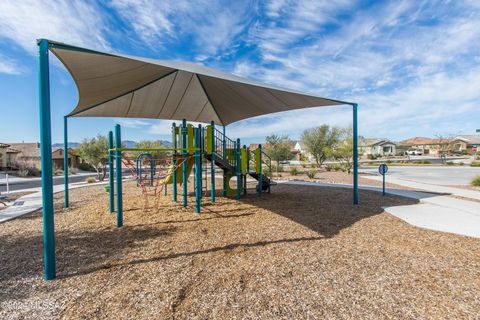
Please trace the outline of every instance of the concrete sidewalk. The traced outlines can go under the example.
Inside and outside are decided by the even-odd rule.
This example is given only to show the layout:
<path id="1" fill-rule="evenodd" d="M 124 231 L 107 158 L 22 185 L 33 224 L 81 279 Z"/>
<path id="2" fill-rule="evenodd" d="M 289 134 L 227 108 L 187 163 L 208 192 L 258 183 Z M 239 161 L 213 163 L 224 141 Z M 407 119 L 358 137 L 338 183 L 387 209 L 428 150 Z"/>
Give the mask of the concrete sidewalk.
<path id="1" fill-rule="evenodd" d="M 399 185 L 422 190 L 429 192 L 448 194 L 457 196 L 476 200 L 480 200 L 480 192 L 472 190 L 464 189 L 439 185 L 430 184 L 413 181 L 401 179 L 393 177 L 387 175 L 385 182 Z M 378 181 L 382 181 L 382 176 L 373 176 L 363 175 L 362 178 L 364 178 Z"/>
<path id="2" fill-rule="evenodd" d="M 480 203 L 475 201 L 471 201 L 454 198 L 446 195 L 437 195 L 432 193 L 393 189 L 386 189 L 387 193 L 414 199 L 419 200 L 418 204 L 405 206 L 385 207 L 382 209 L 412 225 L 428 229 L 480 238 Z M 352 188 L 352 185 L 338 184 L 332 184 L 298 181 L 278 181 L 279 184 L 302 185 L 328 187 Z M 382 192 L 382 188 L 367 186 L 359 186 L 359 189 L 378 192 Z"/>
<path id="3" fill-rule="evenodd" d="M 0 223 L 31 213 L 42 208 L 42 192 L 41 188 L 35 188 L 33 189 L 20 190 L 17 192 L 26 191 L 33 191 L 34 193 L 20 197 L 11 205 L 4 209 L 0 210 Z M 102 182 L 92 183 L 75 183 L 69 184 L 69 190 L 84 187 L 100 185 L 104 185 L 109 183 L 107 180 Z M 64 191 L 64 185 L 57 185 L 53 187 L 53 192 L 56 193 Z"/>

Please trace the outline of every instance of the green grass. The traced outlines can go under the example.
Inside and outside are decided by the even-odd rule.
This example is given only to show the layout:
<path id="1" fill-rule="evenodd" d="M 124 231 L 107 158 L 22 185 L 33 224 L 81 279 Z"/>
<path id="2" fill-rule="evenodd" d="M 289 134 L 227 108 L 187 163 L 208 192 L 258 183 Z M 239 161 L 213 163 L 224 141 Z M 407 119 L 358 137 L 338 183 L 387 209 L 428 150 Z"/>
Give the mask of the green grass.
<path id="1" fill-rule="evenodd" d="M 471 184 L 473 186 L 480 187 L 480 175 L 478 175 L 472 179 Z"/>

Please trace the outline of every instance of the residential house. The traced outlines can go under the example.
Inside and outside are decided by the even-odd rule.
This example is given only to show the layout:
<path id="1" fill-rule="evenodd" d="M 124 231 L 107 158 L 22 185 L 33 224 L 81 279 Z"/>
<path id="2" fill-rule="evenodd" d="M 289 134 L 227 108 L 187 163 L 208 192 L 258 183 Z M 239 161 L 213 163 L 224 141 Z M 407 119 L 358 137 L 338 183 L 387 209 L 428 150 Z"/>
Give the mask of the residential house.
<path id="1" fill-rule="evenodd" d="M 480 135 L 461 135 L 454 138 L 453 139 L 451 145 L 452 143 L 452 151 L 460 153 L 464 152 L 473 153 L 480 152 Z"/>
<path id="2" fill-rule="evenodd" d="M 11 147 L 11 145 L 3 143 L 0 143 L 0 170 L 8 170 L 16 167 L 14 165 L 16 157 L 19 152 L 19 151 Z"/>
<path id="3" fill-rule="evenodd" d="M 367 156 L 371 155 L 376 156 L 394 156 L 396 153 L 396 144 L 388 139 L 378 139 L 366 138 L 359 136 L 358 149 L 360 156 Z"/>
<path id="4" fill-rule="evenodd" d="M 435 138 L 421 137 L 415 137 L 413 138 L 407 139 L 398 143 L 402 146 L 404 146 L 410 150 L 418 150 L 422 151 L 424 155 L 432 155 L 436 156 L 449 151 L 451 143 L 450 139 Z"/>
<path id="5" fill-rule="evenodd" d="M 315 159 L 313 155 L 307 150 L 303 142 L 301 141 L 296 141 L 293 147 L 292 152 L 295 156 L 295 159 L 299 161 L 304 161 L 306 160 L 311 162 L 315 161 Z"/>
<path id="6" fill-rule="evenodd" d="M 40 151 L 40 143 L 10 143 L 11 147 L 18 151 L 15 161 L 17 167 L 35 168 L 41 171 Z M 54 147 L 52 150 L 52 156 L 53 168 L 64 169 L 64 152 L 63 148 Z M 80 163 L 78 155 L 75 155 L 71 148 L 69 148 L 68 163 L 69 167 L 77 168 L 79 163 Z"/>

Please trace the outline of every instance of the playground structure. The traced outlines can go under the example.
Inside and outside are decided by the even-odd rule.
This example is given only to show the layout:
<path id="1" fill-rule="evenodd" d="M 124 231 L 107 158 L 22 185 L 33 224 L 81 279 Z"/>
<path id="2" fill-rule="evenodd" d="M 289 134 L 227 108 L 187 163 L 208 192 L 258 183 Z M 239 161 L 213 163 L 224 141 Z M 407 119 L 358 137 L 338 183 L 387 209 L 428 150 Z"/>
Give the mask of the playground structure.
<path id="1" fill-rule="evenodd" d="M 200 139 L 199 145 L 206 140 L 201 156 L 201 148 L 192 149 L 194 161 L 200 170 L 202 156 L 211 163 L 212 178 L 216 165 L 224 171 L 224 193 L 234 193 L 239 197 L 242 191 L 241 184 L 248 174 L 258 181 L 257 192 L 268 191 L 271 185 L 262 171 L 263 154 L 260 150 L 251 157 L 249 151 L 241 147 L 239 139 L 234 143 L 224 135 L 218 135 L 214 124 L 226 126 L 237 121 L 268 114 L 304 108 L 347 105 L 352 106 L 353 122 L 353 204 L 358 205 L 358 134 L 357 113 L 358 107 L 357 103 L 325 98 L 314 95 L 268 85 L 191 63 L 176 61 L 163 61 L 97 51 L 40 38 L 37 42 L 39 49 L 39 99 L 40 149 L 42 173 L 42 189 L 44 261 L 45 280 L 55 279 L 56 275 L 52 159 L 49 52 L 53 53 L 64 65 L 74 80 L 79 93 L 79 99 L 76 107 L 69 114 L 64 116 L 64 130 L 65 162 L 64 179 L 65 183 L 64 206 L 69 207 L 68 178 L 68 152 L 67 125 L 69 117 L 103 117 L 183 120 L 182 130 L 186 130 L 185 120 L 212 124 L 211 136 L 204 130 L 205 139 Z M 110 211 L 116 201 L 117 227 L 123 227 L 122 179 L 122 152 L 129 151 L 121 148 L 121 130 L 118 124 L 115 128 L 115 148 L 113 142 L 113 132 L 109 132 Z M 164 163 L 162 171 L 165 179 L 169 179 L 167 167 L 172 167 L 172 180 L 178 171 L 176 155 L 183 158 L 191 157 L 187 148 L 177 148 L 170 164 Z M 187 188 L 187 160 L 181 163 L 183 193 L 185 198 Z M 143 169 L 138 171 L 138 183 L 148 187 L 148 176 L 143 176 Z M 201 193 L 201 174 L 195 176 L 196 193 Z M 231 190 L 229 181 L 237 177 L 237 187 Z M 187 135 L 182 133 L 182 146 L 187 146 Z M 196 210 L 200 210 L 201 196 L 197 196 Z M 114 174 L 117 198 L 114 197 Z M 174 190 L 177 186 L 178 180 L 171 185 Z M 216 197 L 212 189 L 212 201 Z M 249 167 L 252 160 L 256 165 Z M 114 173 L 113 162 L 116 168 Z"/>
<path id="2" fill-rule="evenodd" d="M 116 143 L 113 149 L 113 132 L 109 132 L 109 166 L 113 169 L 115 157 L 121 160 L 120 166 L 116 166 L 117 176 L 121 176 L 122 164 L 128 168 L 133 178 L 141 189 L 144 197 L 144 211 L 152 208 L 150 198 L 153 198 L 153 208 L 158 209 L 158 200 L 162 193 L 167 194 L 167 186 L 171 184 L 173 201 L 177 203 L 177 184 L 183 188 L 183 206 L 188 207 L 188 179 L 192 171 L 194 171 L 195 212 L 200 214 L 202 198 L 208 191 L 208 178 L 210 174 L 210 200 L 214 204 L 216 193 L 215 176 L 217 167 L 223 171 L 223 196 L 234 196 L 238 199 L 247 192 L 247 176 L 251 177 L 257 181 L 255 190 L 259 196 L 264 191 L 270 192 L 273 182 L 263 171 L 265 165 L 271 173 L 271 159 L 263 152 L 261 143 L 256 150 L 250 150 L 245 145 L 241 146 L 240 139 L 232 140 L 216 128 L 214 122 L 204 127 L 200 125 L 195 127 L 184 119 L 178 127 L 174 122 L 172 128 L 172 148 L 153 148 L 149 149 L 127 148 L 122 148 L 120 142 L 120 125 L 116 126 L 115 131 Z M 114 175 L 110 173 L 110 212 L 114 212 Z M 118 203 L 117 196 L 117 226 L 123 226 L 123 205 Z M 122 193 L 122 184 L 117 181 L 117 195 Z M 141 152 L 136 157 L 126 156 L 127 152 Z M 163 157 L 155 157 L 153 153 L 164 152 Z M 232 178 L 236 178 L 235 187 L 231 185 Z"/>

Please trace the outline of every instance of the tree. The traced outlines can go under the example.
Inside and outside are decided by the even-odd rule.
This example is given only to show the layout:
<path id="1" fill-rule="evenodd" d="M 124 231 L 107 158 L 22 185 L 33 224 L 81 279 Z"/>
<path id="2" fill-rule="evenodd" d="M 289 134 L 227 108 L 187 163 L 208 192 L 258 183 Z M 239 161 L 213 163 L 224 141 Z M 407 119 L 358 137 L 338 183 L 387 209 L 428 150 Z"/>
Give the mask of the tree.
<path id="1" fill-rule="evenodd" d="M 314 157 L 316 162 L 318 166 L 322 165 L 326 159 L 333 156 L 333 151 L 340 141 L 341 129 L 337 127 L 331 127 L 328 125 L 324 124 L 319 127 L 305 130 L 302 134 L 301 139 L 307 150 Z"/>
<path id="2" fill-rule="evenodd" d="M 84 139 L 77 149 L 79 155 L 85 162 L 89 164 L 95 169 L 97 173 L 97 177 L 99 181 L 103 181 L 106 175 L 106 165 L 108 161 L 108 142 L 107 137 L 99 134 L 96 138 L 88 139 Z"/>
<path id="3" fill-rule="evenodd" d="M 353 131 L 351 127 L 347 127 L 349 128 L 340 129 L 340 141 L 334 149 L 332 154 L 334 159 L 341 162 L 343 168 L 350 174 L 351 170 L 353 166 Z"/>
<path id="4" fill-rule="evenodd" d="M 136 143 L 136 148 L 145 149 L 151 149 L 166 148 L 162 141 L 160 140 L 142 140 Z M 163 159 L 167 155 L 167 151 L 163 150 L 158 150 L 154 151 L 140 151 L 132 152 L 136 155 L 138 155 L 141 153 L 151 153 L 154 159 Z"/>
<path id="5" fill-rule="evenodd" d="M 272 158 L 272 160 L 276 162 L 278 167 L 279 162 L 289 160 L 295 157 L 291 151 L 293 143 L 291 139 L 287 136 L 278 136 L 274 134 L 266 137 L 266 141 L 264 149 L 265 153 Z"/>

